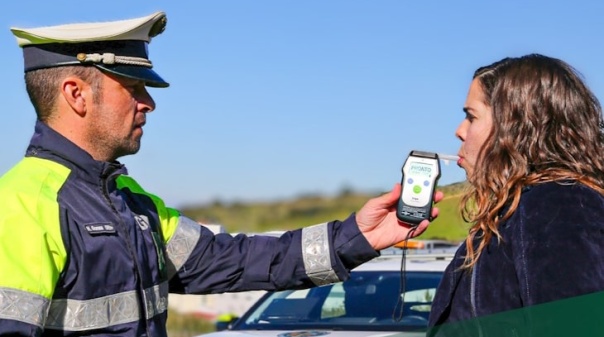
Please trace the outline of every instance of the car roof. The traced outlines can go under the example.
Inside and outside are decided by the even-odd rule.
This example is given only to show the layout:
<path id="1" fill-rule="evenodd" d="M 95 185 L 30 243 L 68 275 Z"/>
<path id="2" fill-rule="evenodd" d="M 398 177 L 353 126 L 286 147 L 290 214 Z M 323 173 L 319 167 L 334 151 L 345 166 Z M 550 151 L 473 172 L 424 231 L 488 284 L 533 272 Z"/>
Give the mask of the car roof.
<path id="1" fill-rule="evenodd" d="M 444 271 L 451 261 L 454 255 L 453 251 L 441 252 L 436 252 L 436 253 L 428 251 L 423 252 L 419 251 L 407 251 L 405 258 L 405 271 Z M 403 255 L 400 249 L 394 249 L 391 251 L 381 251 L 382 255 L 357 267 L 352 271 L 400 271 Z"/>
<path id="2" fill-rule="evenodd" d="M 406 249 L 406 271 L 444 271 L 449 264 L 460 244 L 445 240 L 433 239 L 409 239 L 406 243 L 402 242 L 392 247 L 380 251 L 380 256 L 355 268 L 354 271 L 400 271 L 403 251 L 402 247 L 407 245 L 411 248 Z M 279 230 L 260 233 L 247 233 L 247 235 L 265 235 L 278 237 L 286 232 Z M 440 247 L 438 248 L 424 248 L 426 247 Z"/>

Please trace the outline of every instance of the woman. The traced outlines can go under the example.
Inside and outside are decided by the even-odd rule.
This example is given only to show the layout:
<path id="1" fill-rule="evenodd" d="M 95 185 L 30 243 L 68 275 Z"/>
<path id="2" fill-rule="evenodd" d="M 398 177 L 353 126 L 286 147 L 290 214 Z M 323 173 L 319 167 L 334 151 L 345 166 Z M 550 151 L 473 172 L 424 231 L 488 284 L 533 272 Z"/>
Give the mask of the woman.
<path id="1" fill-rule="evenodd" d="M 530 334 L 540 336 L 542 332 L 556 332 L 556 326 L 565 326 L 554 317 L 558 310 L 553 306 L 536 305 L 598 292 L 604 290 L 604 146 L 602 111 L 599 102 L 572 67 L 560 60 L 540 55 L 529 55 L 517 58 L 507 58 L 476 70 L 464 108 L 466 116 L 455 133 L 461 141 L 459 164 L 466 172 L 471 189 L 462 199 L 462 215 L 472 225 L 466 239 L 446 272 L 434 300 L 430 317 L 431 335 L 441 336 L 462 335 L 504 336 Z"/>

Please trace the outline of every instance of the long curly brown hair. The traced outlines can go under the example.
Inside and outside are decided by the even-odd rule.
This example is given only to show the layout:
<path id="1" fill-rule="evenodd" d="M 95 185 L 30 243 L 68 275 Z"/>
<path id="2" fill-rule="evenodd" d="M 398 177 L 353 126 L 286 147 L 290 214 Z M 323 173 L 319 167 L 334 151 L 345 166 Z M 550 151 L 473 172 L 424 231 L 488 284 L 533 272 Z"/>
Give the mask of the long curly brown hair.
<path id="1" fill-rule="evenodd" d="M 560 181 L 580 183 L 604 194 L 604 124 L 600 103 L 581 78 L 577 71 L 561 60 L 536 54 L 515 58 L 507 58 L 476 70 L 473 78 L 480 82 L 485 96 L 485 103 L 492 109 L 493 125 L 490 133 L 480 151 L 473 173 L 468 178 L 471 184 L 469 191 L 462 197 L 461 212 L 465 220 L 473 224 L 466 239 L 467 252 L 463 268 L 472 268 L 493 236 L 501 240 L 498 225 L 513 214 L 517 208 L 523 188 L 546 182 Z M 473 244 L 477 240 L 479 245 L 475 248 Z"/>

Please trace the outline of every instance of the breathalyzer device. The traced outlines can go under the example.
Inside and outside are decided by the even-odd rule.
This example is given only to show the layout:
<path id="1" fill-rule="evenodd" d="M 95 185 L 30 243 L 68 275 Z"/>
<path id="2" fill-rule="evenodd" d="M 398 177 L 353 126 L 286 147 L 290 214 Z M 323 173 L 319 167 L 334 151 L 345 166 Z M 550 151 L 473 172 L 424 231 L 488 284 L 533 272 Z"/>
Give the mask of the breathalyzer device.
<path id="1" fill-rule="evenodd" d="M 416 227 L 424 219 L 432 220 L 431 215 L 433 200 L 437 182 L 440 177 L 440 166 L 438 154 L 430 152 L 417 151 L 411 151 L 402 168 L 402 178 L 401 182 L 402 190 L 397 206 L 397 216 L 399 220 Z"/>

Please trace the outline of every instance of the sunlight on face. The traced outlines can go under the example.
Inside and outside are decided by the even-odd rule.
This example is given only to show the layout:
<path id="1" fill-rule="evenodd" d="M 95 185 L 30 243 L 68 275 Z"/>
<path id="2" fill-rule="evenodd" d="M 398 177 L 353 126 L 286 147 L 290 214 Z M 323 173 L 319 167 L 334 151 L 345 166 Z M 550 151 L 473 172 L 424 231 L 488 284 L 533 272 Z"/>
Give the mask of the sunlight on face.
<path id="1" fill-rule="evenodd" d="M 95 105 L 93 120 L 94 125 L 91 137 L 99 153 L 104 153 L 105 160 L 114 160 L 122 156 L 136 153 L 139 149 L 144 127 L 146 120 L 146 113 L 151 112 L 155 107 L 155 103 L 147 91 L 143 81 L 105 74 L 102 86 L 102 101 Z"/>
<path id="2" fill-rule="evenodd" d="M 480 149 L 485 142 L 492 128 L 492 110 L 485 102 L 485 98 L 483 90 L 479 80 L 474 78 L 470 86 L 466 101 L 464 106 L 465 118 L 461 123 L 456 131 L 456 135 L 462 142 L 461 146 L 458 153 L 460 157 L 459 164 L 465 171 L 469 180 L 472 175 Z"/>

